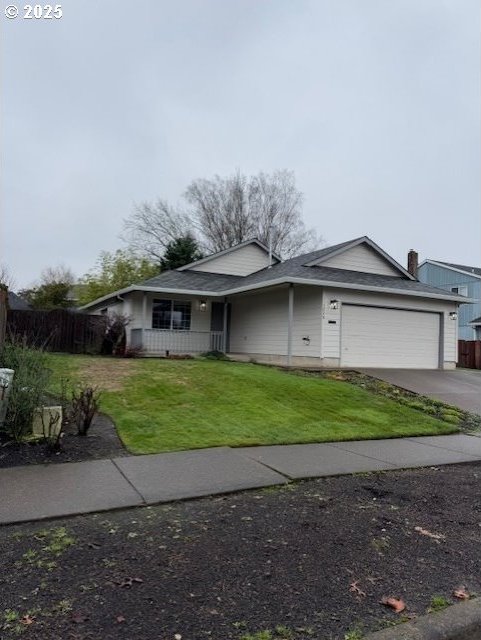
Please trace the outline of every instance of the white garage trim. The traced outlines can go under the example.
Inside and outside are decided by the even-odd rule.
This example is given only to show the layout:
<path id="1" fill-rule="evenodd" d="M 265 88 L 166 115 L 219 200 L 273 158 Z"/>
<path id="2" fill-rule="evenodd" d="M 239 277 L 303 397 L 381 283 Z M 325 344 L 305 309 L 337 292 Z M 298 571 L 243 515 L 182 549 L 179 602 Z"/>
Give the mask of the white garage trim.
<path id="1" fill-rule="evenodd" d="M 443 323 L 441 313 L 417 309 L 412 309 L 344 303 L 341 309 L 340 365 L 345 367 L 412 368 L 436 369 L 442 366 Z"/>

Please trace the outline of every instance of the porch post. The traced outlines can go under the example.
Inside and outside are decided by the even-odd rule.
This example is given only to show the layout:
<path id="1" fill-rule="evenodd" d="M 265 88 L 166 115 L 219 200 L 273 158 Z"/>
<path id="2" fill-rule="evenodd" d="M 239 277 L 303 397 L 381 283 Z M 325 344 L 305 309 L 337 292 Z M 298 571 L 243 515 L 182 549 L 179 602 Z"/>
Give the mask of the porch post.
<path id="1" fill-rule="evenodd" d="M 144 290 L 143 294 L 142 305 L 142 347 L 145 348 L 146 346 L 146 335 L 145 331 L 147 327 L 147 294 Z"/>
<path id="2" fill-rule="evenodd" d="M 292 357 L 292 336 L 293 324 L 294 302 L 294 285 L 291 283 L 288 290 L 288 321 L 287 344 L 287 366 L 291 367 Z"/>
<path id="3" fill-rule="evenodd" d="M 223 327 L 222 346 L 223 344 L 223 353 L 226 353 L 227 349 L 227 325 L 228 305 L 227 298 L 224 298 Z"/>

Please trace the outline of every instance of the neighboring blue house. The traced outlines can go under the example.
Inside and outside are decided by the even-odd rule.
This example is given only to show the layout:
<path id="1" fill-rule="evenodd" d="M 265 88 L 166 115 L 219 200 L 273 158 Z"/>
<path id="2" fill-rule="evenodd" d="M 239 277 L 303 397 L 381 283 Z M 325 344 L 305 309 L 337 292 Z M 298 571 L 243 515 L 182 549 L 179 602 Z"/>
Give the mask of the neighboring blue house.
<path id="1" fill-rule="evenodd" d="M 438 261 L 427 259 L 419 266 L 418 277 L 420 281 L 442 289 L 468 297 L 478 302 L 460 305 L 458 319 L 458 337 L 462 340 L 470 340 L 479 339 L 479 325 L 481 313 L 481 268 Z"/>

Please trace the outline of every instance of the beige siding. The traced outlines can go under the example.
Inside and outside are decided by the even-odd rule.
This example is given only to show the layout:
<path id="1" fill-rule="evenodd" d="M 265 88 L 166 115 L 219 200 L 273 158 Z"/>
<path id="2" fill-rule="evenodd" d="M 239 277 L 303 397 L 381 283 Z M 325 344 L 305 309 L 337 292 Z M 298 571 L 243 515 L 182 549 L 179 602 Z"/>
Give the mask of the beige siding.
<path id="1" fill-rule="evenodd" d="M 255 244 L 250 244 L 232 251 L 224 255 L 217 257 L 197 266 L 193 267 L 193 270 L 213 273 L 228 274 L 232 275 L 245 276 L 264 268 L 268 266 L 268 255 L 262 248 Z"/>
<path id="2" fill-rule="evenodd" d="M 293 329 L 292 352 L 292 356 L 314 357 L 320 358 L 321 342 L 322 302 L 322 293 L 320 287 L 294 286 L 294 318 Z M 308 344 L 303 340 L 304 336 L 309 338 Z"/>
<path id="3" fill-rule="evenodd" d="M 380 274 L 387 275 L 401 276 L 400 272 L 392 265 L 370 247 L 364 244 L 360 244 L 337 255 L 322 262 L 322 266 L 330 267 L 361 272 Z"/>
<path id="4" fill-rule="evenodd" d="M 231 299 L 232 308 L 230 338 L 230 351 L 234 353 L 242 353 L 272 355 L 287 355 L 288 299 L 288 287 L 281 288 L 249 295 L 243 295 Z M 322 300 L 321 291 L 319 287 L 294 286 L 294 307 L 292 349 L 292 356 L 319 358 L 320 352 Z M 309 338 L 308 342 L 303 340 L 304 337 Z"/>
<path id="5" fill-rule="evenodd" d="M 321 355 L 323 359 L 340 359 L 341 322 L 342 312 L 342 303 L 354 303 L 384 307 L 429 311 L 443 313 L 443 356 L 444 366 L 457 361 L 457 322 L 449 318 L 449 313 L 456 310 L 456 303 L 393 295 L 351 291 L 332 288 L 334 289 L 324 289 L 323 298 L 322 345 Z M 332 299 L 340 300 L 340 309 L 334 311 L 329 309 L 329 304 Z"/>
<path id="6" fill-rule="evenodd" d="M 287 287 L 248 295 L 239 296 L 230 300 L 232 306 L 230 332 L 230 351 L 237 353 L 270 354 L 287 355 L 287 336 L 288 298 Z"/>

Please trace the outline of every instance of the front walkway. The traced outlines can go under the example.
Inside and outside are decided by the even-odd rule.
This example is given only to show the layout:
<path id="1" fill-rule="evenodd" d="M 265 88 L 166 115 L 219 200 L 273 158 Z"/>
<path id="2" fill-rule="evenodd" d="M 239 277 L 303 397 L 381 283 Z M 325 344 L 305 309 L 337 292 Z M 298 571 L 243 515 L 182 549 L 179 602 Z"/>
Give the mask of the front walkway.
<path id="1" fill-rule="evenodd" d="M 122 508 L 140 506 L 269 486 L 286 484 L 292 479 L 310 478 L 363 472 L 481 461 L 481 438 L 467 435 L 440 436 L 298 445 L 266 446 L 234 449 L 223 447 L 191 451 L 127 457 L 95 461 L 18 467 L 0 470 L 0 485 L 2 492 L 0 503 L 0 524 L 6 524 Z"/>

